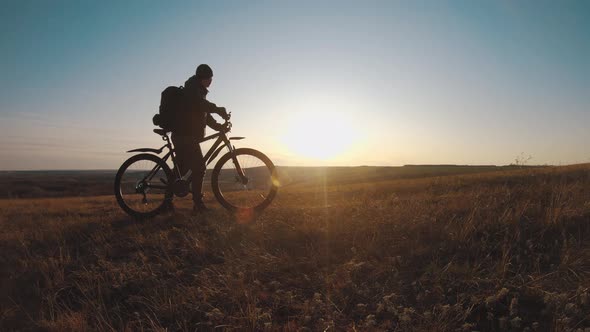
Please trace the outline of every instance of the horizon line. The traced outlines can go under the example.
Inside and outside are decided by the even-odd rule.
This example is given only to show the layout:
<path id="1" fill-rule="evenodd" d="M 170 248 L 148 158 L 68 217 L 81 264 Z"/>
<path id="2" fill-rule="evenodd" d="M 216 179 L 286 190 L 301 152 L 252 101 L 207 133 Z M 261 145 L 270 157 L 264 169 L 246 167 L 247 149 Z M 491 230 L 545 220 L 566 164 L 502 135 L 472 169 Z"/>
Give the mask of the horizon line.
<path id="1" fill-rule="evenodd" d="M 508 164 L 504 165 L 486 164 L 415 164 L 393 165 L 367 165 L 339 166 L 334 165 L 332 166 L 308 166 L 286 165 L 274 165 L 279 168 L 359 168 L 363 167 L 386 168 L 418 167 L 559 167 L 581 165 L 590 164 L 590 163 L 575 163 L 571 164 L 560 165 L 548 164 L 534 164 L 528 165 Z M 14 169 L 0 170 L 0 172 L 63 172 L 105 172 L 118 171 L 118 168 L 106 169 Z"/>

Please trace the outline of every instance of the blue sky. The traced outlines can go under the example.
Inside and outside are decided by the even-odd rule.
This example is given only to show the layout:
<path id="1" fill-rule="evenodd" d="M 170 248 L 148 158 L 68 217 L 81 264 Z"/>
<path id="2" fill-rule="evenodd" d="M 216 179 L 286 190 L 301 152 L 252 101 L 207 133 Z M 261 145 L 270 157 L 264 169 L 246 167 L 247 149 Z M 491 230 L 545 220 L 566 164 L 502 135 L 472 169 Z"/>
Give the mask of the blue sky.
<path id="1" fill-rule="evenodd" d="M 458 1 L 276 2 L 221 1 L 217 2 L 103 1 L 13 1 L 3 4 L 0 13 L 0 169 L 116 169 L 127 156 L 123 151 L 137 147 L 158 146 L 161 139 L 151 132 L 151 116 L 156 112 L 161 91 L 168 85 L 182 85 L 200 63 L 210 63 L 215 75 L 209 99 L 233 112 L 234 134 L 248 137 L 241 145 L 261 149 L 280 165 L 391 165 L 430 163 L 509 164 L 522 153 L 532 156 L 531 164 L 564 164 L 590 162 L 589 135 L 590 111 L 590 3 L 583 1 Z"/>

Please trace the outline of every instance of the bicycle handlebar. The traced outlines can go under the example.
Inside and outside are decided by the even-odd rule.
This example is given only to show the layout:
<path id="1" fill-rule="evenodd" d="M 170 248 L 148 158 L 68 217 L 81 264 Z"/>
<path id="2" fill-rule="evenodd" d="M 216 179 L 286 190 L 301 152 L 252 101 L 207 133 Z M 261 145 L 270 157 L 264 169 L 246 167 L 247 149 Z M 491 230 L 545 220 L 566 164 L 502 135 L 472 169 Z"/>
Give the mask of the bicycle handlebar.
<path id="1" fill-rule="evenodd" d="M 224 132 L 228 132 L 231 131 L 232 123 L 229 121 L 231 117 L 231 112 L 227 112 L 227 118 L 224 118 L 225 121 L 223 125 L 226 129 Z"/>

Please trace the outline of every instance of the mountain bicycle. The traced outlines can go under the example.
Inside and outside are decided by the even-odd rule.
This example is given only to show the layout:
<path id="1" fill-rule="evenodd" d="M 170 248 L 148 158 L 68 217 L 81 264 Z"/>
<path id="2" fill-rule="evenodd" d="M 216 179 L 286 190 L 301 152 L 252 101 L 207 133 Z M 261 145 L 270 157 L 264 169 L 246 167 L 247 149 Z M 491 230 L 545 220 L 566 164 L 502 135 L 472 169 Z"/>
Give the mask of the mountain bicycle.
<path id="1" fill-rule="evenodd" d="M 228 151 L 216 163 L 211 174 L 211 186 L 215 197 L 224 208 L 233 213 L 259 214 L 271 203 L 277 194 L 279 183 L 276 168 L 272 161 L 262 152 L 249 148 L 235 148 L 231 141 L 244 139 L 244 137 L 230 137 L 226 135 L 231 129 L 231 123 L 228 116 L 224 123 L 225 131 L 219 131 L 196 142 L 198 144 L 213 139 L 217 139 L 204 156 L 205 165 L 209 165 L 225 147 Z M 133 149 L 126 152 L 142 152 L 127 159 L 121 166 L 116 174 L 114 188 L 116 199 L 121 208 L 133 218 L 149 218 L 166 211 L 174 196 L 183 197 L 191 193 L 191 170 L 182 175 L 178 166 L 176 154 L 167 131 L 163 129 L 154 129 L 153 132 L 161 136 L 165 143 L 160 149 L 146 148 Z M 162 158 L 158 156 L 166 149 L 168 150 Z M 167 162 L 170 158 L 172 165 L 172 170 Z"/>

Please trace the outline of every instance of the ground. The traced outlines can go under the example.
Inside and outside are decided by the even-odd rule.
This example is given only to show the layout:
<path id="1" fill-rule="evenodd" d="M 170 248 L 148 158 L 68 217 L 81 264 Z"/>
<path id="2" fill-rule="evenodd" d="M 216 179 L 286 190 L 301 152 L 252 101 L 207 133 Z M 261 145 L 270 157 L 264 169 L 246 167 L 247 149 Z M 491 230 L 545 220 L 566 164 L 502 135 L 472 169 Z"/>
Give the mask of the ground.
<path id="1" fill-rule="evenodd" d="M 428 170 L 419 175 L 393 176 L 391 171 L 366 168 L 315 169 L 312 175 L 301 176 L 298 169 L 283 169 L 286 183 L 271 206 L 253 221 L 245 217 L 228 215 L 209 195 L 206 202 L 215 210 L 205 217 L 190 216 L 190 199 L 176 200 L 176 212 L 137 222 L 121 212 L 112 195 L 67 197 L 0 199 L 0 330 L 129 330 L 274 330 L 297 331 L 333 330 L 450 331 L 549 331 L 584 330 L 590 323 L 590 164 L 562 167 L 484 169 L 486 172 L 456 172 Z"/>

